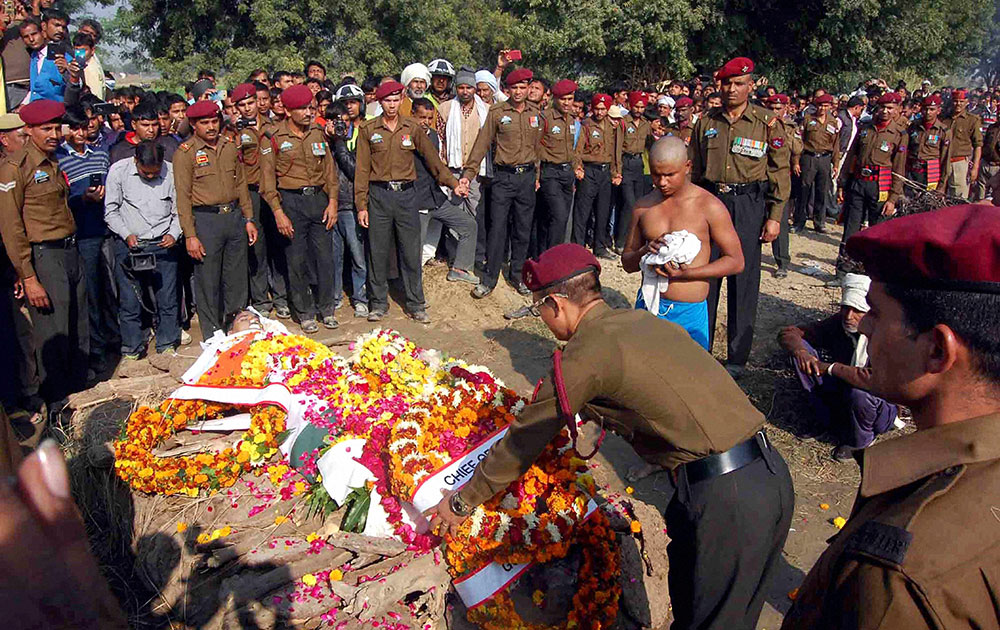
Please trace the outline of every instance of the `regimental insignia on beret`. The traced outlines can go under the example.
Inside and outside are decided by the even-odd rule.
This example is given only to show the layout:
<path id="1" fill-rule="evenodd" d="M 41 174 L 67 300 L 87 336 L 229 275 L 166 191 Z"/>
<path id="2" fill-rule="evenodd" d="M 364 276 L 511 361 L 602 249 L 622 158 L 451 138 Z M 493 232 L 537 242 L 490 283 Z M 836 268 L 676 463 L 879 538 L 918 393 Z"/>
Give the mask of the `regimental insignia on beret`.
<path id="1" fill-rule="evenodd" d="M 749 71 L 749 66 L 745 65 L 744 64 L 741 68 L 741 71 L 744 73 L 748 73 Z"/>

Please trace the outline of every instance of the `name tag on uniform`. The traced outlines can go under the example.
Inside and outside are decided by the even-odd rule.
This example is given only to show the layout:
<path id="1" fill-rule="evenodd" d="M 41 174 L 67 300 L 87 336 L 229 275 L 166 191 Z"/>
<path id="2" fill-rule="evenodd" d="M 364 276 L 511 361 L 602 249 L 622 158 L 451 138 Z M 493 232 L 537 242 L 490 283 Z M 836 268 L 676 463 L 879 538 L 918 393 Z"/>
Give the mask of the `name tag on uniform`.
<path id="1" fill-rule="evenodd" d="M 284 152 L 290 151 L 293 147 L 292 143 L 288 141 L 284 141 L 279 147 L 279 151 Z"/>
<path id="2" fill-rule="evenodd" d="M 499 120 L 500 124 L 505 125 L 509 125 L 512 121 L 512 120 L 509 116 L 505 115 Z"/>
<path id="3" fill-rule="evenodd" d="M 37 184 L 48 182 L 51 179 L 48 173 L 42 170 L 36 170 L 33 175 L 34 181 Z"/>
<path id="4" fill-rule="evenodd" d="M 838 133 L 838 129 L 834 125 L 830 124 L 831 125 L 827 125 L 826 129 L 828 133 L 834 134 Z"/>
<path id="5" fill-rule="evenodd" d="M 198 166 L 205 166 L 209 165 L 209 158 L 206 152 L 200 150 L 195 153 L 195 164 Z"/>
<path id="6" fill-rule="evenodd" d="M 554 134 L 560 134 L 562 130 L 561 131 L 561 127 L 557 126 L 553 126 L 551 129 L 551 133 Z"/>
<path id="7" fill-rule="evenodd" d="M 251 136 L 247 134 L 241 134 L 240 139 L 240 146 L 245 146 L 253 144 L 253 140 Z"/>
<path id="8" fill-rule="evenodd" d="M 889 141 L 882 141 L 880 148 L 879 146 L 880 151 L 887 152 L 890 150 L 890 146 L 888 142 Z"/>
<path id="9" fill-rule="evenodd" d="M 754 158 L 761 158 L 766 152 L 766 142 L 740 137 L 736 137 L 733 141 L 731 149 L 732 153 Z"/>
<path id="10" fill-rule="evenodd" d="M 715 138 L 718 134 L 718 130 L 714 128 L 710 128 L 705 130 L 704 137 L 707 138 Z"/>
<path id="11" fill-rule="evenodd" d="M 312 153 L 315 156 L 322 156 L 326 155 L 326 145 L 322 142 L 317 143 L 311 143 Z"/>
<path id="12" fill-rule="evenodd" d="M 539 125 L 539 121 L 537 116 L 530 116 L 529 119 L 529 126 L 533 128 L 537 128 Z"/>
<path id="13" fill-rule="evenodd" d="M 401 138 L 401 143 L 403 147 L 413 147 L 413 142 L 409 134 L 403 134 Z"/>
<path id="14" fill-rule="evenodd" d="M 383 137 L 378 133 L 373 133 L 370 138 L 370 142 L 374 144 L 375 143 L 379 143 L 383 142 Z"/>

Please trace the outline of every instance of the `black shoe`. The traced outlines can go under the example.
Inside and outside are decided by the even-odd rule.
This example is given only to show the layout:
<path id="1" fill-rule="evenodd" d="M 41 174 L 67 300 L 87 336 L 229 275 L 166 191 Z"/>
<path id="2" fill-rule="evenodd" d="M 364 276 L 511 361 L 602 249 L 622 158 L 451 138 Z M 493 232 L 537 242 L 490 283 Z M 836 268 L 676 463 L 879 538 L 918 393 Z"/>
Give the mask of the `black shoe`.
<path id="1" fill-rule="evenodd" d="M 824 234 L 827 232 L 825 225 L 823 222 L 814 222 L 814 229 L 817 233 Z"/>
<path id="2" fill-rule="evenodd" d="M 381 321 L 386 314 L 386 312 L 382 310 L 371 310 L 367 316 L 367 322 L 377 322 Z"/>
<path id="3" fill-rule="evenodd" d="M 419 323 L 426 324 L 430 324 L 431 320 L 425 309 L 420 309 L 408 314 L 413 320 Z"/>
<path id="4" fill-rule="evenodd" d="M 526 317 L 531 314 L 529 305 L 525 305 L 508 312 L 504 313 L 504 318 L 510 320 L 518 319 Z"/>
<path id="5" fill-rule="evenodd" d="M 618 260 L 620 256 L 617 256 L 613 253 L 607 250 L 602 252 L 595 255 L 599 258 L 606 260 Z"/>
<path id="6" fill-rule="evenodd" d="M 476 299 L 481 299 L 486 297 L 490 295 L 493 291 L 493 287 L 480 283 L 471 292 L 472 297 Z"/>
<path id="7" fill-rule="evenodd" d="M 773 277 L 777 279 L 782 279 L 788 277 L 788 270 L 783 267 L 777 267 L 773 273 Z"/>
<path id="8" fill-rule="evenodd" d="M 790 228 L 789 231 L 790 234 L 799 234 L 805 231 L 805 226 L 795 225 Z"/>
<path id="9" fill-rule="evenodd" d="M 519 282 L 516 288 L 517 291 L 520 295 L 525 296 L 531 295 L 531 291 L 523 282 Z"/>
<path id="10" fill-rule="evenodd" d="M 833 449 L 831 456 L 836 461 L 844 463 L 854 461 L 853 453 L 857 450 L 860 450 L 845 444 L 841 444 Z"/>

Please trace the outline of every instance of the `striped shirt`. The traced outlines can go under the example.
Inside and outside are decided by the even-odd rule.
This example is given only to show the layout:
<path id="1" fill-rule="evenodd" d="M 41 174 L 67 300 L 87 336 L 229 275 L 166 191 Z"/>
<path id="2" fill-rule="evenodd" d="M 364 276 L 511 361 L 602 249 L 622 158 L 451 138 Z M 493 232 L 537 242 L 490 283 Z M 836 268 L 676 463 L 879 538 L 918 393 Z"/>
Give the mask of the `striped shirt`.
<path id="1" fill-rule="evenodd" d="M 85 144 L 82 154 L 76 151 L 65 141 L 55 152 L 60 169 L 66 176 L 70 187 L 69 206 L 77 223 L 77 238 L 88 238 L 106 235 L 106 227 L 104 221 L 104 203 L 87 200 L 83 196 L 91 185 L 90 180 L 91 175 L 98 175 L 103 186 L 109 166 L 109 155 L 107 151 L 97 150 Z"/>

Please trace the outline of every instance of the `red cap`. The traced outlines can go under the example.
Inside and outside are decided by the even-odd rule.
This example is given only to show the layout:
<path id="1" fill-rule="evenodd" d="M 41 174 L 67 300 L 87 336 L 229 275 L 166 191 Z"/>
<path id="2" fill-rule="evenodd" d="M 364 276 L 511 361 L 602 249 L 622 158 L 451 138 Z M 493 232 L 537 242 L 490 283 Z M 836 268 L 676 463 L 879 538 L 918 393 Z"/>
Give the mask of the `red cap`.
<path id="1" fill-rule="evenodd" d="M 692 99 L 686 96 L 682 96 L 675 101 L 675 109 L 686 107 L 691 107 L 695 104 Z"/>
<path id="2" fill-rule="evenodd" d="M 933 105 L 942 105 L 942 100 L 940 96 L 941 95 L 933 94 L 928 96 L 923 99 L 922 104 L 926 106 Z"/>
<path id="3" fill-rule="evenodd" d="M 610 95 L 602 93 L 596 93 L 592 96 L 591 107 L 595 108 L 598 104 L 603 103 L 606 107 L 610 107 L 613 101 L 612 97 Z"/>
<path id="4" fill-rule="evenodd" d="M 823 94 L 815 98 L 813 102 L 817 105 L 833 103 L 834 99 L 833 99 L 832 95 L 828 94 Z"/>
<path id="5" fill-rule="evenodd" d="M 631 91 L 628 96 L 628 100 L 630 108 L 643 107 L 647 104 L 648 99 L 644 93 L 640 91 Z"/>
<path id="6" fill-rule="evenodd" d="M 65 114 L 66 110 L 64 104 L 58 101 L 42 99 L 43 100 L 34 100 L 20 108 L 17 113 L 26 125 L 40 125 L 60 119 Z"/>
<path id="7" fill-rule="evenodd" d="M 736 57 L 725 64 L 716 72 L 716 78 L 720 80 L 732 77 L 747 75 L 754 71 L 754 63 L 751 59 L 744 57 Z"/>
<path id="8" fill-rule="evenodd" d="M 988 205 L 966 204 L 902 217 L 878 224 L 854 235 L 847 241 L 847 252 L 853 258 L 863 263 L 866 272 L 874 280 L 917 288 L 994 293 L 1000 293 L 1000 208 Z"/>
<path id="9" fill-rule="evenodd" d="M 882 95 L 877 101 L 878 104 L 885 104 L 894 103 L 898 104 L 902 102 L 902 98 L 897 92 L 891 91 Z"/>
<path id="10" fill-rule="evenodd" d="M 788 104 L 789 100 L 788 96 L 782 93 L 778 93 L 768 97 L 767 102 L 769 104 Z"/>
<path id="11" fill-rule="evenodd" d="M 524 68 L 520 68 L 513 71 L 507 76 L 505 81 L 507 86 L 509 87 L 521 82 L 530 81 L 533 79 L 533 74 L 531 70 Z"/>
<path id="12" fill-rule="evenodd" d="M 578 83 L 568 79 L 564 79 L 559 81 L 553 86 L 552 91 L 554 97 L 559 98 L 575 92 L 578 88 Z"/>
<path id="13" fill-rule="evenodd" d="M 197 119 L 221 115 L 221 111 L 216 103 L 210 100 L 199 100 L 187 108 L 186 113 L 187 117 L 192 120 Z"/>
<path id="14" fill-rule="evenodd" d="M 967 99 L 967 90 L 963 89 L 957 89 L 952 91 L 952 99 Z"/>
<path id="15" fill-rule="evenodd" d="M 256 89 L 252 83 L 242 83 L 235 87 L 229 95 L 231 100 L 234 104 L 249 97 L 256 97 Z"/>
<path id="16" fill-rule="evenodd" d="M 405 86 L 401 83 L 395 80 L 391 80 L 379 85 L 375 95 L 377 100 L 381 100 L 387 97 L 405 91 Z"/>
<path id="17" fill-rule="evenodd" d="M 599 275 L 601 271 L 600 263 L 594 255 L 583 246 L 571 243 L 565 243 L 553 247 L 545 251 L 536 259 L 529 259 L 525 261 L 522 272 L 523 282 L 532 291 L 539 291 L 574 277 L 593 270 Z"/>
<path id="18" fill-rule="evenodd" d="M 283 90 L 280 96 L 283 105 L 288 109 L 296 109 L 308 106 L 313 101 L 313 94 L 307 85 L 303 84 L 291 86 Z"/>

